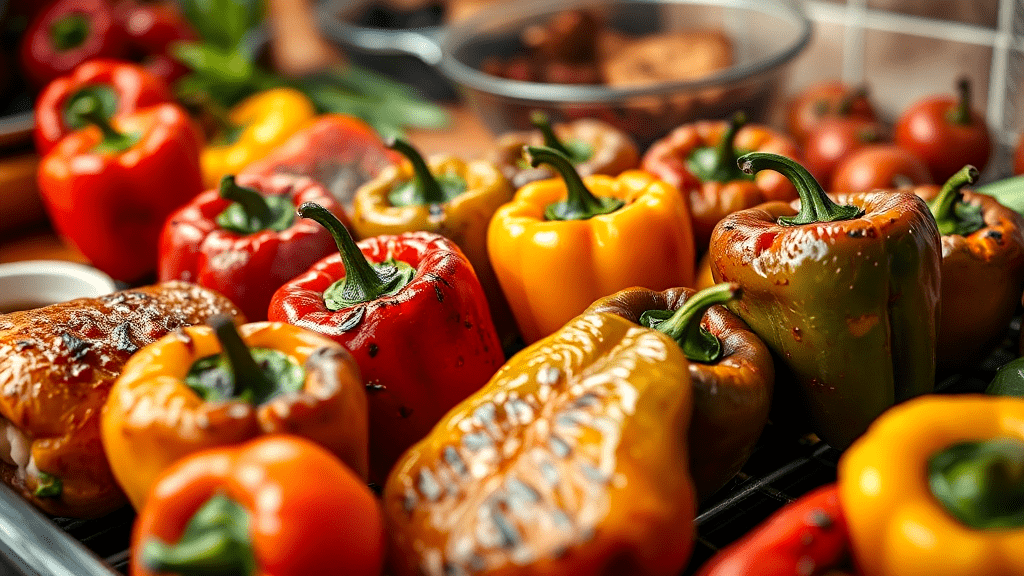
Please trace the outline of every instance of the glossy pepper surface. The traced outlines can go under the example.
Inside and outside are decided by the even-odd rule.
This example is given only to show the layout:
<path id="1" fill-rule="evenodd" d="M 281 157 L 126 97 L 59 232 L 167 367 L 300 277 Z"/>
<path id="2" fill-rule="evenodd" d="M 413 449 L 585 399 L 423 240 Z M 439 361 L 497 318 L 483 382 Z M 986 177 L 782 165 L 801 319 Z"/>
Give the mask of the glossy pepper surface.
<path id="1" fill-rule="evenodd" d="M 409 161 L 387 169 L 377 178 L 361 187 L 355 195 L 353 223 L 356 234 L 361 237 L 400 234 L 404 232 L 427 231 L 442 235 L 456 243 L 469 260 L 485 292 L 495 325 L 502 335 L 515 333 L 514 321 L 487 253 L 487 230 L 491 219 L 498 208 L 512 200 L 514 192 L 510 184 L 494 164 L 483 161 L 468 162 L 449 156 L 432 158 L 428 164 L 415 149 L 403 141 L 396 141 L 392 147 L 408 156 Z"/>
<path id="2" fill-rule="evenodd" d="M 323 334 L 345 346 L 357 360 L 369 395 L 371 479 L 381 483 L 402 452 L 425 435 L 447 411 L 481 387 L 501 365 L 504 359 L 482 290 L 466 257 L 451 240 L 426 232 L 366 238 L 357 245 L 344 227 L 324 209 L 308 204 L 300 208 L 300 215 L 314 218 L 332 230 L 341 251 L 322 260 L 275 292 L 269 311 L 269 319 L 288 322 Z"/>
<path id="3" fill-rule="evenodd" d="M 326 114 L 318 117 L 296 132 L 282 144 L 266 155 L 244 168 L 241 173 L 262 175 L 283 174 L 309 177 L 321 184 L 347 210 L 351 211 L 355 194 L 359 187 L 379 175 L 385 168 L 402 160 L 401 155 L 387 148 L 372 127 L 357 117 L 338 114 Z"/>
<path id="4" fill-rule="evenodd" d="M 697 576 L 843 576 L 837 568 L 849 561 L 848 529 L 836 485 L 831 484 L 815 490 L 783 508 L 737 542 L 724 549 L 703 566 Z"/>
<path id="5" fill-rule="evenodd" d="M 674 187 L 643 171 L 629 170 L 615 178 L 598 174 L 581 179 L 564 155 L 547 148 L 529 148 L 533 164 L 550 163 L 563 175 L 562 179 L 536 182 L 519 189 L 512 202 L 499 208 L 489 224 L 487 246 L 492 264 L 524 340 L 529 343 L 552 333 L 599 298 L 635 285 L 657 290 L 692 285 L 695 264 L 693 236 L 686 201 Z"/>
<path id="6" fill-rule="evenodd" d="M 169 217 L 160 236 L 158 273 L 161 280 L 179 279 L 194 282 L 222 293 L 238 305 L 250 320 L 265 320 L 271 297 L 280 286 L 307 270 L 312 264 L 337 250 L 329 232 L 314 222 L 296 217 L 295 210 L 304 202 L 317 202 L 341 219 L 347 221 L 343 210 L 320 185 L 308 179 L 282 175 L 262 177 L 241 175 L 237 178 L 225 176 L 218 189 L 204 192 Z"/>
<path id="7" fill-rule="evenodd" d="M 754 176 L 743 173 L 736 165 L 737 157 L 747 152 L 757 151 L 775 153 L 797 160 L 800 151 L 793 141 L 765 126 L 746 125 L 744 115 L 738 114 L 731 122 L 705 121 L 681 126 L 651 146 L 643 157 L 642 168 L 676 187 L 688 200 L 698 251 L 706 250 L 714 227 L 727 214 L 773 200 L 788 201 L 796 199 L 796 189 L 785 177 L 774 171 L 764 171 Z"/>
<path id="8" fill-rule="evenodd" d="M 587 311 L 612 314 L 668 334 L 680 344 L 689 361 L 689 378 L 693 391 L 694 412 L 688 435 L 691 472 L 699 497 L 707 497 L 733 477 L 748 459 L 767 420 L 774 382 L 774 367 L 769 350 L 742 320 L 720 305 L 739 294 L 736 287 L 725 284 L 698 293 L 688 288 L 676 288 L 660 292 L 639 288 L 630 288 L 595 302 Z"/>
<path id="9" fill-rule="evenodd" d="M 849 86 L 837 80 L 829 80 L 809 87 L 788 105 L 786 120 L 787 132 L 795 137 L 798 143 L 803 144 L 812 131 L 826 121 L 836 118 L 860 118 L 873 121 L 876 119 L 876 113 L 868 97 L 868 90 L 862 86 Z"/>
<path id="10" fill-rule="evenodd" d="M 680 348 L 670 337 L 611 314 L 584 314 L 514 356 L 484 388 L 449 412 L 430 434 L 404 455 L 385 486 L 384 505 L 392 545 L 389 566 L 397 576 L 452 573 L 557 575 L 576 574 L 677 575 L 685 565 L 692 548 L 695 499 L 688 468 L 686 436 L 692 407 L 687 361 Z"/>
<path id="11" fill-rule="evenodd" d="M 203 183 L 206 188 L 216 187 L 224 175 L 237 174 L 245 167 L 268 154 L 314 117 L 315 110 L 310 100 L 297 90 L 290 88 L 274 88 L 256 94 L 244 100 L 231 109 L 223 123 L 219 137 L 204 149 L 202 156 Z"/>
<path id="12" fill-rule="evenodd" d="M 111 391 L 102 415 L 102 437 L 115 476 L 136 509 L 141 509 L 157 477 L 180 457 L 208 448 L 236 444 L 262 434 L 291 433 L 310 438 L 339 457 L 363 478 L 367 471 L 367 436 L 366 395 L 355 361 L 340 345 L 318 334 L 282 323 L 250 323 L 236 329 L 229 319 L 222 317 L 211 320 L 211 326 L 194 326 L 169 335 L 136 353 L 125 367 Z"/>
<path id="13" fill-rule="evenodd" d="M 174 58 L 170 52 L 176 42 L 191 42 L 200 40 L 198 33 L 193 29 L 182 12 L 178 2 L 171 0 L 122 0 L 117 7 L 118 17 L 127 35 L 131 51 L 141 57 L 142 65 L 151 73 L 167 82 L 172 83 L 188 72 L 188 68 Z"/>
<path id="14" fill-rule="evenodd" d="M 199 160 L 201 135 L 184 110 L 173 104 L 161 104 L 118 116 L 109 121 L 103 117 L 93 99 L 84 99 L 75 107 L 93 124 L 64 138 L 41 161 L 38 174 L 39 188 L 51 220 L 59 234 L 68 240 L 97 267 L 116 279 L 128 282 L 138 280 L 156 269 L 158 238 L 166 217 L 202 191 Z"/>
<path id="15" fill-rule="evenodd" d="M 753 153 L 740 159 L 745 170 L 756 171 L 767 167 L 784 172 L 796 185 L 802 199 L 791 204 L 775 202 L 728 216 L 716 227 L 711 246 L 712 269 L 716 280 L 736 282 L 742 286 L 745 298 L 729 307 L 756 332 L 791 371 L 819 436 L 837 448 L 845 447 L 866 429 L 869 423 L 893 403 L 933 390 L 941 258 L 939 235 L 925 201 L 908 192 L 879 192 L 839 195 L 834 203 L 802 167 L 783 157 Z"/>
<path id="16" fill-rule="evenodd" d="M 602 121 L 589 118 L 552 125 L 546 115 L 538 112 L 530 115 L 534 130 L 500 134 L 486 158 L 498 167 L 517 190 L 531 182 L 557 177 L 556 173 L 546 167 L 533 167 L 523 161 L 522 150 L 524 146 L 549 146 L 567 155 L 581 176 L 600 174 L 614 176 L 639 166 L 639 151 L 629 135 Z"/>
<path id="17" fill-rule="evenodd" d="M 1024 509 L 1021 496 L 1024 483 L 1024 400 L 975 395 L 929 396 L 895 407 L 878 419 L 863 437 L 843 455 L 838 468 L 841 503 L 847 517 L 855 562 L 864 574 L 872 576 L 910 576 L 942 574 L 949 576 L 1009 576 L 1024 573 Z"/>
<path id="18" fill-rule="evenodd" d="M 967 166 L 948 180 L 941 189 L 937 186 L 915 187 L 914 192 L 928 201 L 942 236 L 942 279 L 940 317 L 937 340 L 937 359 L 940 370 L 951 370 L 972 366 L 995 348 L 1006 334 L 1024 288 L 1024 217 L 1000 204 L 992 197 L 962 188 L 977 181 L 978 173 L 974 166 Z"/>
<path id="19" fill-rule="evenodd" d="M 92 58 L 119 58 L 124 56 L 127 49 L 127 36 L 117 19 L 111 3 L 106 0 L 56 0 L 37 14 L 21 38 L 20 53 L 21 67 L 27 78 L 36 86 L 42 86 L 56 78 L 70 73 L 80 64 Z"/>
<path id="20" fill-rule="evenodd" d="M 161 103 L 173 101 L 173 95 L 167 85 L 160 79 L 136 64 L 116 60 L 96 59 L 86 62 L 75 68 L 71 74 L 56 79 L 48 85 L 38 97 L 34 110 L 34 142 L 38 153 L 43 156 L 67 135 L 88 125 L 88 121 L 75 113 L 75 103 L 82 99 L 96 98 L 102 114 L 107 120 L 116 114 L 133 112 L 138 109 Z"/>
<path id="21" fill-rule="evenodd" d="M 216 576 L 306 576 L 314 574 L 336 576 L 379 576 L 384 558 L 384 528 L 378 502 L 359 476 L 318 445 L 295 435 L 270 435 L 236 446 L 212 449 L 183 458 L 160 477 L 133 528 L 130 572 L 131 576 L 153 576 L 170 574 Z"/>

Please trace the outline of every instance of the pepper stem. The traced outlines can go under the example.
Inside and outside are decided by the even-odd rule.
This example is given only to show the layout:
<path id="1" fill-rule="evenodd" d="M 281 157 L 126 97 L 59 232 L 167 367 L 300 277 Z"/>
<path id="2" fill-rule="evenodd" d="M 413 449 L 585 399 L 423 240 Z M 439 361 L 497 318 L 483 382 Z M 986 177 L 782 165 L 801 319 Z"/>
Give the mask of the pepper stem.
<path id="1" fill-rule="evenodd" d="M 567 156 L 556 150 L 545 147 L 525 146 L 524 153 L 532 167 L 538 167 L 542 164 L 548 164 L 563 177 L 567 191 L 567 200 L 549 205 L 545 211 L 546 220 L 585 220 L 601 214 L 613 213 L 625 204 L 622 200 L 611 197 L 597 197 L 588 189 Z"/>
<path id="2" fill-rule="evenodd" d="M 961 125 L 967 125 L 971 124 L 971 82 L 969 78 L 965 77 L 960 77 L 957 82 L 958 101 L 955 107 L 951 109 L 948 115 L 948 119 L 951 123 Z"/>
<path id="3" fill-rule="evenodd" d="M 853 105 L 858 99 L 866 97 L 868 93 L 868 91 L 866 87 L 862 85 L 850 89 L 842 98 L 837 105 L 837 113 L 841 116 L 847 116 L 851 113 Z"/>
<path id="4" fill-rule="evenodd" d="M 240 336 L 231 316 L 219 315 L 211 318 L 207 323 L 212 327 L 221 346 L 224 357 L 226 361 L 228 372 L 231 376 L 233 390 L 231 396 L 245 399 L 262 398 L 270 397 L 276 392 L 278 387 L 263 371 L 253 358 L 249 349 Z"/>
<path id="5" fill-rule="evenodd" d="M 541 132 L 544 142 L 544 146 L 556 150 L 571 159 L 573 156 L 572 152 L 565 146 L 555 134 L 548 115 L 540 111 L 533 111 L 530 118 L 531 124 Z"/>
<path id="6" fill-rule="evenodd" d="M 101 130 L 104 140 L 113 142 L 125 139 L 126 135 L 116 130 L 112 125 L 108 117 L 105 116 L 101 108 L 101 104 L 95 96 L 87 96 L 76 100 L 72 105 L 71 113 L 88 123 L 96 126 Z"/>
<path id="7" fill-rule="evenodd" d="M 978 170 L 972 165 L 966 165 L 944 183 L 938 196 L 929 203 L 931 211 L 937 222 L 955 218 L 954 207 L 962 197 L 961 189 L 966 185 L 973 184 L 977 181 L 979 174 Z"/>
<path id="8" fill-rule="evenodd" d="M 87 15 L 77 12 L 66 15 L 54 21 L 50 28 L 50 34 L 55 48 L 62 52 L 71 50 L 82 45 L 89 36 L 91 28 L 90 21 Z"/>
<path id="9" fill-rule="evenodd" d="M 741 170 L 748 174 L 755 174 L 761 170 L 770 169 L 781 173 L 794 184 L 800 199 L 800 211 L 793 217 L 781 217 L 777 220 L 780 225 L 791 226 L 825 222 L 831 222 L 855 219 L 864 213 L 859 208 L 849 205 L 839 205 L 832 201 L 811 174 L 801 165 L 789 158 L 771 153 L 753 152 L 738 158 L 737 163 Z"/>
<path id="10" fill-rule="evenodd" d="M 447 201 L 445 194 L 436 178 L 434 177 L 421 154 L 408 142 L 400 138 L 392 138 L 386 145 L 404 156 L 410 161 L 413 168 L 417 204 L 441 204 Z"/>
<path id="11" fill-rule="evenodd" d="M 200 508 L 190 520 L 180 541 L 172 546 L 156 539 L 151 539 L 144 544 L 142 551 L 142 563 L 150 571 L 160 573 L 171 573 L 183 576 L 250 576 L 255 573 L 256 564 L 248 532 L 250 519 L 248 513 L 238 504 L 223 495 L 214 495 Z"/>
<path id="12" fill-rule="evenodd" d="M 686 357 L 692 361 L 708 363 L 717 361 L 721 354 L 721 346 L 717 338 L 701 327 L 701 320 L 706 312 L 711 306 L 724 303 L 740 297 L 742 292 L 739 283 L 721 283 L 695 293 L 678 309 L 668 318 L 654 326 L 659 331 L 667 335 L 680 344 Z"/>
<path id="13" fill-rule="evenodd" d="M 932 493 L 952 516 L 969 527 L 983 530 L 1018 529 L 1024 525 L 1024 442 L 1017 438 L 1005 437 L 976 442 L 968 442 L 952 446 L 932 456 L 928 461 L 929 483 Z"/>
<path id="14" fill-rule="evenodd" d="M 274 220 L 273 213 L 266 199 L 256 191 L 250 188 L 239 186 L 234 175 L 226 175 L 221 179 L 219 191 L 220 197 L 239 204 L 244 212 L 249 225 L 253 228 L 259 230 L 268 228 Z"/>
<path id="15" fill-rule="evenodd" d="M 735 140 L 736 136 L 742 127 L 746 124 L 747 120 L 746 114 L 742 111 L 737 111 L 733 116 L 726 131 L 723 135 L 715 150 L 713 169 L 714 172 L 727 172 L 734 169 L 736 156 L 735 147 Z"/>

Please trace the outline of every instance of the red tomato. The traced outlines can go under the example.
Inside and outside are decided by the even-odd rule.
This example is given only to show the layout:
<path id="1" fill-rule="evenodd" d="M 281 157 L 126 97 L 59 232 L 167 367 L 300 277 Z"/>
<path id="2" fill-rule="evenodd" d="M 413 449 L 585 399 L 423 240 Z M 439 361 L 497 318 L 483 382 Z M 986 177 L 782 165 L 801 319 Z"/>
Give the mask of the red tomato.
<path id="1" fill-rule="evenodd" d="M 888 189 L 934 183 L 926 164 L 912 152 L 890 144 L 867 146 L 851 154 L 836 168 L 831 181 L 830 191 L 839 192 L 864 192 L 876 189 Z"/>
<path id="2" fill-rule="evenodd" d="M 913 152 L 925 161 L 936 181 L 943 182 L 967 164 L 972 164 L 982 171 L 987 163 L 991 152 L 991 142 L 987 126 L 982 116 L 970 108 L 970 81 L 962 78 L 958 83 L 959 98 L 940 96 L 927 98 L 915 104 L 904 113 L 896 124 L 895 139 L 897 145 Z"/>
<path id="3" fill-rule="evenodd" d="M 868 119 L 853 117 L 829 119 L 811 131 L 805 143 L 805 159 L 804 166 L 821 182 L 828 182 L 838 165 L 853 152 L 868 145 L 885 141 L 885 127 L 879 123 Z"/>
<path id="4" fill-rule="evenodd" d="M 787 128 L 791 135 L 802 145 L 813 129 L 827 119 L 838 117 L 860 118 L 868 120 L 876 120 L 876 114 L 867 96 L 865 87 L 850 87 L 837 80 L 831 80 L 810 87 L 790 103 L 787 113 Z"/>

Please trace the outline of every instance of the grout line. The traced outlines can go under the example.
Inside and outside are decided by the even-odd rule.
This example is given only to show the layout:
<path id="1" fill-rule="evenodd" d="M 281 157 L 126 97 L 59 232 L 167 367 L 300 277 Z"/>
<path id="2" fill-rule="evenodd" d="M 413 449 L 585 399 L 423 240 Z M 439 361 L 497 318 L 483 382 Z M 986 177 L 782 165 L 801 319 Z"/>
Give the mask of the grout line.
<path id="1" fill-rule="evenodd" d="M 992 46 L 996 43 L 997 31 L 983 26 L 966 24 L 950 21 L 884 11 L 865 7 L 860 10 L 862 18 L 857 24 L 867 29 L 899 33 L 962 43 Z M 820 0 L 807 0 L 804 5 L 809 16 L 816 21 L 838 24 L 850 24 L 849 15 L 854 10 Z M 857 5 L 863 6 L 866 0 L 849 0 L 851 6 Z M 1024 50 L 1024 40 L 1018 40 L 1017 45 Z"/>

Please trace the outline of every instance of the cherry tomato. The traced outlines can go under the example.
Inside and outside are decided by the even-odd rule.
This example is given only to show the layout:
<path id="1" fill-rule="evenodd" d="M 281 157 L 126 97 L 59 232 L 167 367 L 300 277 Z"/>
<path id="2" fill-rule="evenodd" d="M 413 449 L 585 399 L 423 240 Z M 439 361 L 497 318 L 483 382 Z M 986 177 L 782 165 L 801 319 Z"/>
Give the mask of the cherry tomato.
<path id="1" fill-rule="evenodd" d="M 876 189 L 888 189 L 934 183 L 926 164 L 912 152 L 891 144 L 879 144 L 864 147 L 850 155 L 836 168 L 831 181 L 830 191 L 839 192 L 864 192 Z"/>
<path id="2" fill-rule="evenodd" d="M 848 156 L 855 151 L 871 144 L 885 142 L 885 127 L 879 123 L 868 119 L 853 117 L 828 119 L 810 132 L 805 144 L 805 157 L 804 166 L 821 182 L 828 182 L 838 165 Z"/>
<path id="3" fill-rule="evenodd" d="M 942 182 L 946 180 L 966 164 L 971 164 L 982 170 L 987 163 L 991 152 L 990 136 L 984 118 L 970 107 L 971 84 L 969 80 L 961 79 L 958 83 L 959 97 L 937 96 L 924 99 L 911 107 L 898 120 L 895 130 L 895 140 L 898 145 L 915 153 L 926 162 L 935 180 Z"/>
<path id="4" fill-rule="evenodd" d="M 827 119 L 838 117 L 860 118 L 868 120 L 876 120 L 876 114 L 867 96 L 866 87 L 850 87 L 837 80 L 831 80 L 810 87 L 789 104 L 787 115 L 787 128 L 790 133 L 799 143 L 803 144 L 813 129 Z"/>
<path id="5" fill-rule="evenodd" d="M 1014 156 L 1013 169 L 1013 173 L 1016 175 L 1024 174 L 1024 134 L 1022 134 L 1016 145 Z"/>

